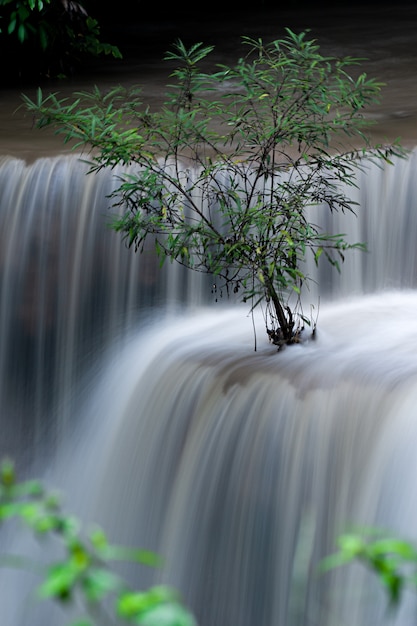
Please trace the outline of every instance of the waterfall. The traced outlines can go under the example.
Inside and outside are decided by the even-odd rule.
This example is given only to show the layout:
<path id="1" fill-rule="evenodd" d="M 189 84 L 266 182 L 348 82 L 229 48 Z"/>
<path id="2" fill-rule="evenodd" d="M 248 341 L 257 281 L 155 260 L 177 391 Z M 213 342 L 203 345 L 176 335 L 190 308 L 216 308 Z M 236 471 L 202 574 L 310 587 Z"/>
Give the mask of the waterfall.
<path id="1" fill-rule="evenodd" d="M 92 365 L 98 362 L 115 339 L 119 339 L 143 316 L 162 306 L 180 307 L 180 300 L 198 303 L 202 290 L 195 278 L 173 267 L 167 280 L 151 250 L 145 251 L 139 262 L 123 243 L 121 237 L 108 228 L 111 217 L 109 194 L 117 184 L 118 171 L 87 176 L 88 166 L 78 157 L 43 158 L 29 165 L 19 159 L 4 159 L 0 166 L 0 253 L 1 275 L 0 334 L 0 401 L 2 409 L 3 435 L 0 445 L 0 455 L 20 452 L 20 448 L 30 446 L 29 454 L 41 446 L 47 455 L 57 437 L 65 437 L 74 420 L 77 410 L 75 388 Z M 48 422 L 48 415 L 56 415 L 59 421 Z"/>
<path id="2" fill-rule="evenodd" d="M 358 215 L 338 215 L 331 227 L 355 241 L 368 241 L 369 252 L 348 255 L 340 277 L 326 268 L 310 271 L 319 284 L 320 301 L 317 339 L 278 353 L 265 339 L 261 319 L 256 318 L 259 351 L 253 351 L 252 321 L 245 306 L 211 302 L 209 285 L 170 266 L 160 271 L 151 254 L 138 258 L 107 226 L 109 195 L 118 172 L 86 176 L 86 166 L 76 157 L 45 158 L 30 165 L 11 158 L 0 164 L 1 275 L 0 348 L 0 400 L 2 404 L 2 452 L 16 454 L 40 471 L 47 482 L 62 488 L 71 507 L 85 519 L 101 523 L 112 540 L 159 551 L 167 565 L 157 572 L 126 572 L 136 585 L 165 581 L 179 587 L 202 626 L 325 626 L 383 624 L 385 598 L 362 569 L 351 567 L 323 575 L 317 570 L 321 559 L 334 549 L 336 537 L 350 524 L 381 524 L 415 539 L 416 497 L 414 490 L 417 386 L 416 245 L 417 168 L 415 151 L 410 158 L 382 168 L 369 164 L 354 191 Z M 0 614 L 5 625 L 18 626 L 66 623 L 50 606 L 25 603 L 20 578 L 0 571 Z M 405 626 L 416 607 L 410 602 L 394 622 Z"/>
<path id="3" fill-rule="evenodd" d="M 172 583 L 182 590 L 202 625 L 289 625 L 382 624 L 386 603 L 364 571 L 352 568 L 324 575 L 319 573 L 320 560 L 334 550 L 337 535 L 352 525 L 382 525 L 415 541 L 416 495 L 414 486 L 417 425 L 414 414 L 417 397 L 417 320 L 413 312 L 417 305 L 417 293 L 405 290 L 342 300 L 325 308 L 317 341 L 283 351 L 279 359 L 271 345 L 253 353 L 249 324 L 242 311 L 228 310 L 215 316 L 208 310 L 176 322 L 159 336 L 137 337 L 115 365 L 109 368 L 88 411 L 91 419 L 88 443 L 82 444 L 80 437 L 74 462 L 94 478 L 83 509 L 91 520 L 99 513 L 113 538 L 147 545 L 164 555 L 166 567 L 154 580 Z M 146 358 L 135 373 L 134 362 L 144 345 Z M 387 321 L 395 310 L 399 317 L 387 333 Z M 113 400 L 118 389 L 123 400 Z M 109 417 L 103 430 L 103 414 Z"/>

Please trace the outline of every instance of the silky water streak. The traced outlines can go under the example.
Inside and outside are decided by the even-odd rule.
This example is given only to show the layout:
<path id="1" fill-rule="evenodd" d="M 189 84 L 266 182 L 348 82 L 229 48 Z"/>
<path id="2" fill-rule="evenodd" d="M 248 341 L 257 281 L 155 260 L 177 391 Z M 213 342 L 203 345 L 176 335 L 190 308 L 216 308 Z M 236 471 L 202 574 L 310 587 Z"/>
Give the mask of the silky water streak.
<path id="1" fill-rule="evenodd" d="M 64 279 L 53 282 L 55 328 L 52 405 L 37 413 L 37 436 L 42 444 L 43 433 L 54 432 L 49 463 L 34 448 L 35 467 L 48 483 L 63 488 L 69 507 L 86 520 L 100 523 L 114 541 L 158 551 L 165 559 L 165 567 L 155 572 L 125 572 L 137 586 L 163 581 L 177 586 L 203 626 L 325 626 L 382 624 L 386 606 L 382 592 L 364 570 L 355 566 L 322 575 L 318 567 L 322 558 L 334 550 L 336 537 L 351 524 L 382 525 L 415 540 L 416 518 L 415 461 L 417 382 L 416 204 L 415 155 L 383 170 L 371 166 L 357 189 L 358 213 L 335 227 L 359 241 L 369 241 L 369 254 L 355 253 L 343 269 L 340 284 L 325 272 L 316 279 L 324 284 L 316 338 L 280 352 L 266 341 L 262 320 L 257 318 L 258 352 L 253 349 L 252 323 L 246 308 L 197 305 L 173 313 L 162 296 L 154 307 L 140 303 L 141 279 L 130 272 L 140 272 L 141 259 L 127 252 L 114 234 L 110 241 L 95 221 L 105 210 L 101 194 L 71 205 L 71 193 L 63 194 L 68 202 L 47 200 L 56 212 L 52 249 L 43 244 L 36 257 L 42 265 L 42 251 L 58 248 L 56 268 Z M 34 230 L 43 238 L 42 220 L 44 200 L 35 203 L 30 214 L 21 209 L 20 195 L 2 216 L 11 233 L 3 255 L 2 350 L 9 346 L 2 366 L 5 373 L 11 351 L 8 325 L 17 321 L 8 304 L 25 292 L 23 277 L 29 270 L 25 237 Z M 65 625 L 65 618 L 45 604 L 35 608 L 32 597 L 27 601 L 19 575 L 1 574 L 0 618 L 9 626 Z M 91 191 L 92 180 L 83 183 L 74 160 L 50 160 L 42 166 L 62 169 L 62 182 L 55 176 L 55 190 L 68 183 L 68 167 L 78 184 Z M 38 370 L 45 354 L 43 315 L 29 302 L 37 324 L 34 370 L 46 389 L 47 381 Z M 411 601 L 392 623 L 406 625 L 415 607 Z M 92 268 L 107 268 L 98 295 Z M 5 385 L 4 418 L 7 422 L 10 387 Z M 96 259 L 90 255 L 105 243 L 110 247 Z M 173 292 L 169 270 L 160 280 Z M 75 373 L 86 361 L 85 374 L 78 379 Z M 79 335 L 87 309 L 89 325 Z M 81 294 L 92 294 L 93 310 Z M 51 188 L 47 182 L 28 197 Z M 16 280 L 8 277 L 13 258 Z M 16 254 L 13 242 L 20 242 L 22 255 Z M 71 419 L 68 403 L 78 411 Z M 74 295 L 65 302 L 69 284 Z M 73 231 L 65 226 L 70 213 Z M 24 180 L 34 172 L 23 169 Z"/>

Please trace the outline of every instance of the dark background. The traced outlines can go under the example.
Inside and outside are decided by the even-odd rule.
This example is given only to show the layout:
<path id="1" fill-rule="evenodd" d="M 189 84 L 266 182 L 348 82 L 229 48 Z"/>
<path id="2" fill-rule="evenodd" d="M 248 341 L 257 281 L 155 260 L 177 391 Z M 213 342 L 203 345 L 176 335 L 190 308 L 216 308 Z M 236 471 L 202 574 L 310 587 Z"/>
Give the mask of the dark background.
<path id="1" fill-rule="evenodd" d="M 366 20 L 368 29 L 373 17 L 387 26 L 387 38 L 391 27 L 401 25 L 407 26 L 407 11 L 416 6 L 417 0 L 404 0 L 398 5 L 382 0 L 368 0 L 364 3 L 359 0 L 341 1 L 322 0 L 318 2 L 303 0 L 261 0 L 248 3 L 241 0 L 214 0 L 203 2 L 199 0 L 180 0 L 168 3 L 155 0 L 121 0 L 111 3 L 100 0 L 82 0 L 90 16 L 98 20 L 101 30 L 99 38 L 103 42 L 118 46 L 123 56 L 122 63 L 102 54 L 97 57 L 86 55 L 80 59 L 71 52 L 67 54 L 68 42 L 58 36 L 56 47 L 45 55 L 39 52 L 39 46 L 30 44 L 20 45 L 15 37 L 0 36 L 0 53 L 3 59 L 3 84 L 25 86 L 30 80 L 47 82 L 50 77 L 79 75 L 92 69 L 102 71 L 112 65 L 122 68 L 135 59 L 161 61 L 165 53 L 178 38 L 186 44 L 201 42 L 208 45 L 215 45 L 219 51 L 230 50 L 239 45 L 242 35 L 263 36 L 266 27 L 274 38 L 282 36 L 286 26 L 299 31 L 311 28 L 314 36 L 324 36 L 345 24 L 353 38 Z"/>
<path id="2" fill-rule="evenodd" d="M 200 33 L 205 36 L 204 43 L 220 43 L 222 37 L 234 36 L 239 25 L 252 25 L 257 22 L 274 21 L 277 26 L 277 31 L 288 25 L 304 29 L 310 25 L 318 25 L 329 16 L 329 23 L 336 23 L 338 14 L 341 24 L 349 16 L 349 21 L 360 26 L 364 15 L 368 22 L 373 13 L 381 22 L 381 14 L 387 13 L 386 20 L 388 28 L 398 18 L 400 22 L 407 19 L 407 7 L 417 7 L 417 0 L 402 0 L 397 4 L 383 0 L 368 0 L 364 2 L 360 0 L 323 0 L 316 2 L 304 0 L 261 0 L 248 3 L 241 0 L 213 0 L 209 2 L 198 0 L 184 0 L 167 4 L 153 0 L 120 0 L 112 6 L 99 0 L 85 0 L 85 4 L 91 15 L 101 23 L 102 39 L 120 46 L 123 53 L 152 51 L 158 40 L 170 45 L 177 37 L 195 43 Z M 207 36 L 212 37 L 213 41 L 207 40 Z"/>

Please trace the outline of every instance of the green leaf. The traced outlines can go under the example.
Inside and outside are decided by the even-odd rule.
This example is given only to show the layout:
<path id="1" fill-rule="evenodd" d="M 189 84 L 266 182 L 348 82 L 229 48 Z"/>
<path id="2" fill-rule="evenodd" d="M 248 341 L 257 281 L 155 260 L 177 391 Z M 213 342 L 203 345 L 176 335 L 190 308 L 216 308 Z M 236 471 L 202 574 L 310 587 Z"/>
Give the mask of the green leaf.
<path id="1" fill-rule="evenodd" d="M 2 461 L 0 469 L 0 484 L 6 487 L 10 487 L 15 484 L 16 480 L 15 470 L 13 462 L 8 459 Z"/>
<path id="2" fill-rule="evenodd" d="M 123 585 L 120 577 L 108 569 L 102 568 L 90 567 L 82 579 L 82 588 L 86 598 L 90 602 L 99 602 L 111 592 L 117 592 Z"/>
<path id="3" fill-rule="evenodd" d="M 143 550 L 139 550 L 129 549 L 129 554 L 130 555 L 125 555 L 125 559 L 129 556 L 129 560 L 133 560 L 139 563 L 152 567 L 162 567 L 164 563 L 164 559 L 159 555 L 151 551 Z"/>
<path id="4" fill-rule="evenodd" d="M 319 259 L 323 252 L 323 248 L 321 247 L 320 247 L 315 251 L 314 258 L 315 264 L 318 265 L 318 263 Z"/>
<path id="5" fill-rule="evenodd" d="M 17 34 L 18 36 L 19 41 L 22 43 L 26 40 L 27 36 L 27 29 L 25 25 L 26 24 L 21 23 L 18 28 Z"/>
<path id="6" fill-rule="evenodd" d="M 38 30 L 38 34 L 41 48 L 44 52 L 48 49 L 49 43 L 49 39 L 47 30 L 41 25 L 40 25 Z"/>
<path id="7" fill-rule="evenodd" d="M 369 546 L 369 553 L 373 556 L 381 556 L 400 557 L 401 560 L 417 562 L 417 551 L 410 543 L 396 538 L 384 538 L 373 542 Z"/>
<path id="8" fill-rule="evenodd" d="M 363 539 L 359 536 L 354 534 L 347 534 L 340 536 L 338 542 L 340 549 L 340 551 L 349 558 L 355 558 L 360 555 L 363 554 L 366 548 L 366 544 Z"/>
<path id="9" fill-rule="evenodd" d="M 9 22 L 7 30 L 8 34 L 12 34 L 15 30 L 17 22 L 16 18 L 16 14 L 14 13 L 11 18 Z"/>
<path id="10" fill-rule="evenodd" d="M 74 566 L 73 562 L 57 564 L 49 568 L 46 579 L 38 589 L 38 593 L 41 598 L 55 598 L 61 601 L 67 602 L 71 598 L 74 587 L 78 579 L 80 573 L 79 568 Z"/>
<path id="11" fill-rule="evenodd" d="M 193 615 L 181 605 L 176 603 L 166 603 L 148 610 L 143 616 L 138 616 L 135 622 L 143 626 L 197 626 Z"/>
<path id="12" fill-rule="evenodd" d="M 169 587 L 160 585 L 153 587 L 146 591 L 142 592 L 129 592 L 121 594 L 117 602 L 117 606 L 118 614 L 125 617 L 136 616 L 143 613 L 164 603 L 178 601 L 178 592 Z"/>

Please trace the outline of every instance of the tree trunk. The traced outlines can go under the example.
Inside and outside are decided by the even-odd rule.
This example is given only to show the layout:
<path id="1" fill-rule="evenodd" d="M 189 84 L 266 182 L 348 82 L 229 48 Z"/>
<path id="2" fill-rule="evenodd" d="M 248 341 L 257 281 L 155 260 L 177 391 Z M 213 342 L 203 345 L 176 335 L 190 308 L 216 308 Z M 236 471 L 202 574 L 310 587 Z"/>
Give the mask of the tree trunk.
<path id="1" fill-rule="evenodd" d="M 292 316 L 289 320 L 285 312 L 284 308 L 276 291 L 272 282 L 269 278 L 266 278 L 264 273 L 265 286 L 268 296 L 272 302 L 278 323 L 281 331 L 282 337 L 284 343 L 289 343 L 292 338 L 293 334 L 293 325 Z"/>

